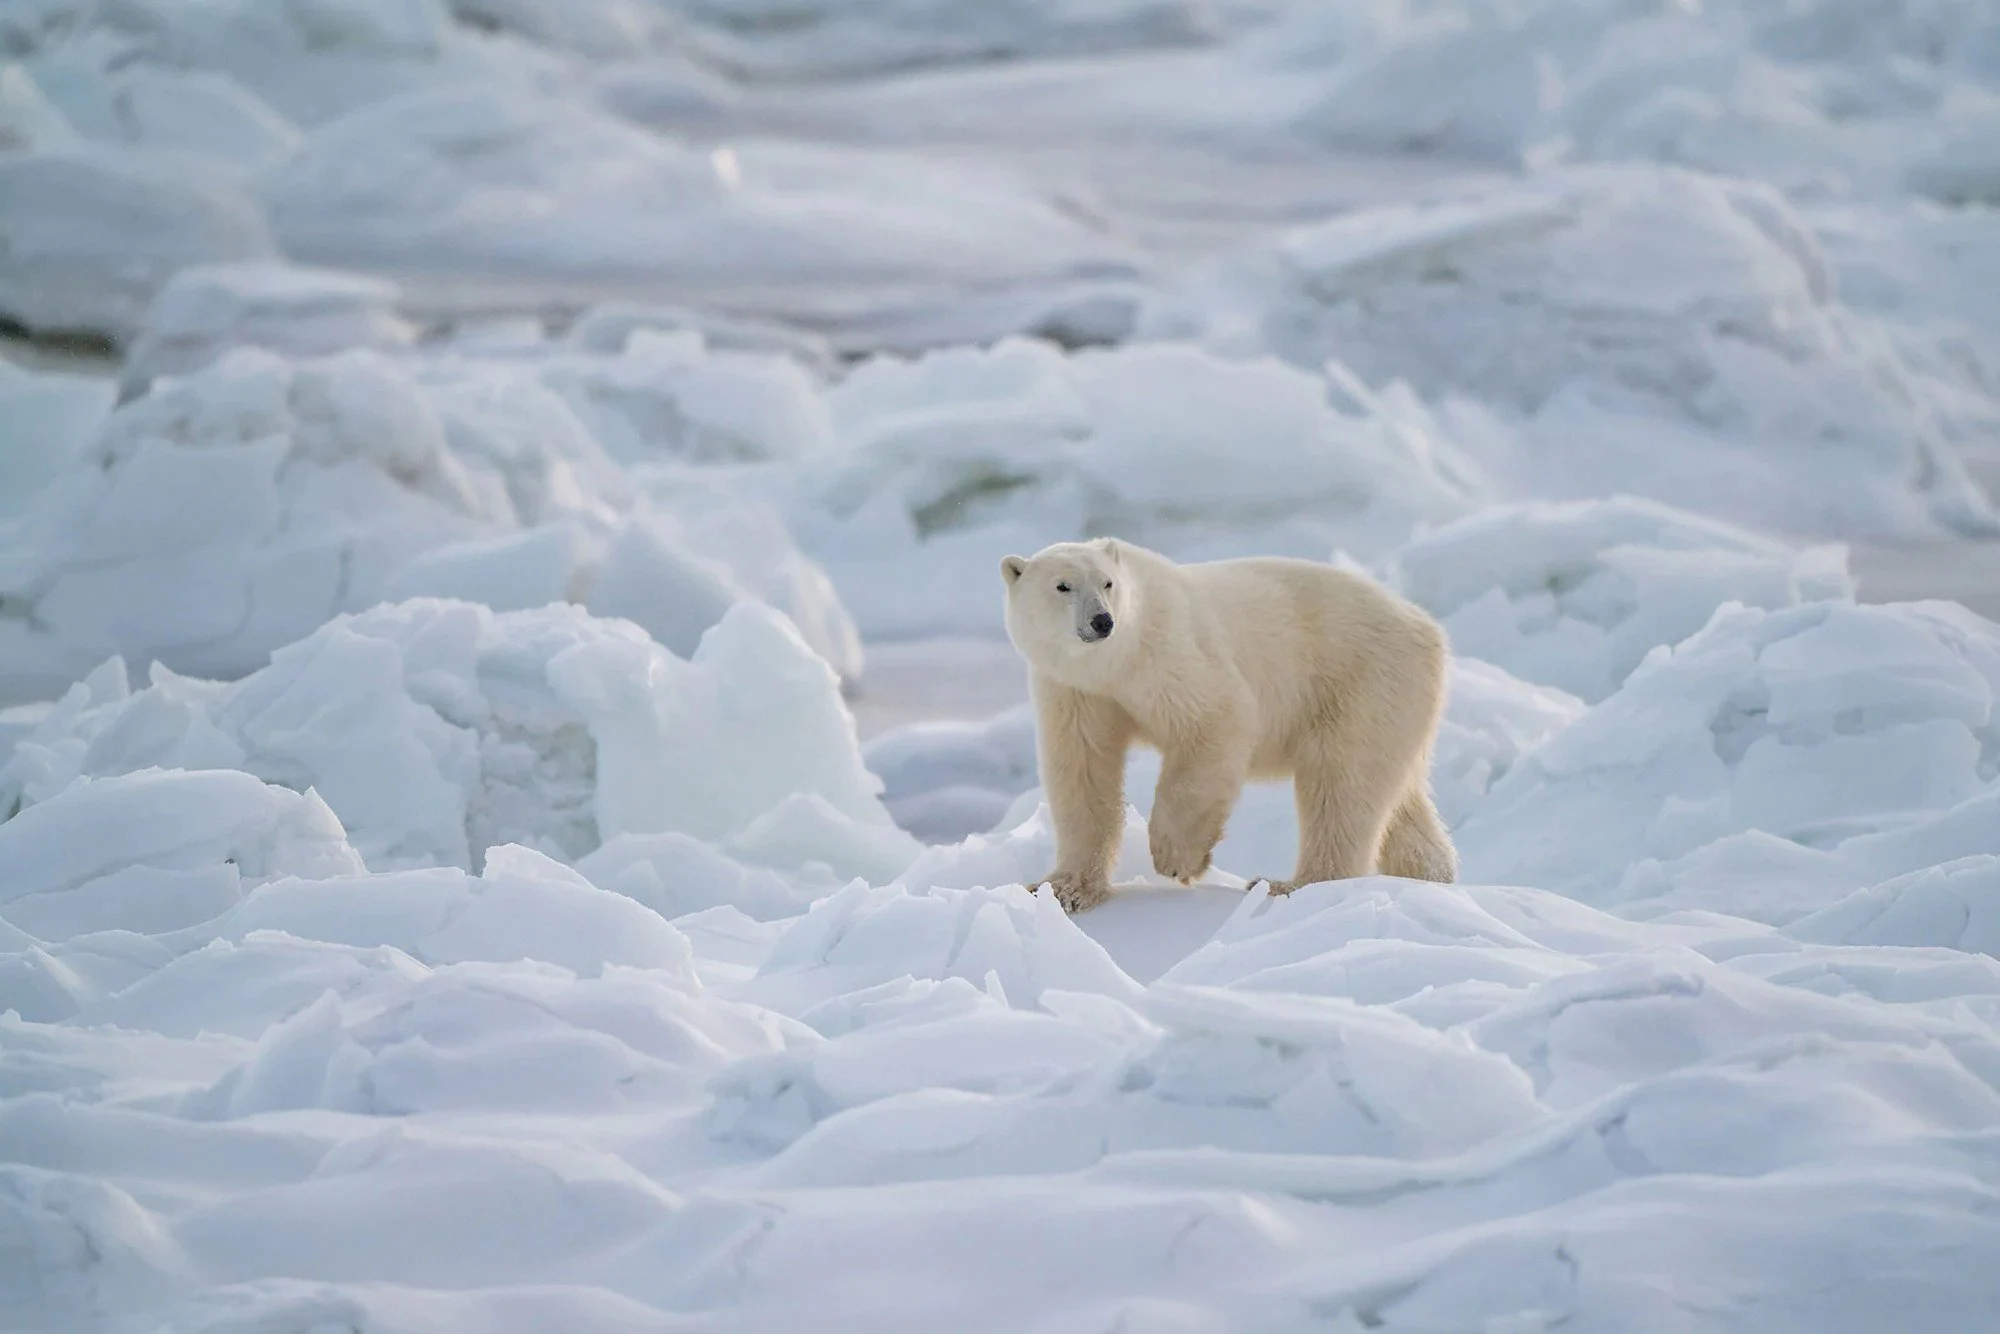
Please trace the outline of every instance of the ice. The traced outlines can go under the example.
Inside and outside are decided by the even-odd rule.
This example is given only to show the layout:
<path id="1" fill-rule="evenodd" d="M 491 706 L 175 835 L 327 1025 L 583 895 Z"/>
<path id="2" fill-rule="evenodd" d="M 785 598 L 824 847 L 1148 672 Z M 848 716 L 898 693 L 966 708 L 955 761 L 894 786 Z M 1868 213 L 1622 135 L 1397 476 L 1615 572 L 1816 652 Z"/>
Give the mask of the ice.
<path id="1" fill-rule="evenodd" d="M 333 353 L 357 347 L 394 348 L 410 343 L 414 330 L 393 310 L 399 294 L 393 284 L 359 276 L 269 263 L 189 266 L 174 274 L 146 312 L 126 359 L 123 379 L 128 390 L 140 390 L 160 375 L 184 376 L 203 367 L 232 346 L 258 346 L 302 356 Z"/>
<path id="2" fill-rule="evenodd" d="M 0 888 L 0 913 L 10 923 L 46 939 L 65 940 L 97 930 L 122 929 L 157 933 L 205 921 L 234 906 L 249 889 L 279 876 L 357 874 L 365 869 L 333 815 L 314 793 L 299 794 L 263 784 L 247 773 L 231 770 L 195 772 L 151 769 L 73 784 L 0 825 L 0 855 L 9 867 L 8 883 Z"/>
<path id="3" fill-rule="evenodd" d="M 13 373 L 9 367 L 0 367 L 0 422 L 5 422 L 5 436 L 0 438 L 0 523 L 19 515 L 37 492 L 61 475 L 86 448 L 113 405 L 113 390 L 99 379 L 80 375 Z"/>
<path id="4" fill-rule="evenodd" d="M 779 322 L 732 317 L 709 310 L 614 301 L 595 305 L 583 313 L 570 328 L 566 340 L 578 349 L 611 355 L 624 352 L 639 332 L 698 332 L 706 344 L 722 350 L 782 353 L 816 371 L 831 370 L 836 356 L 827 340 Z M 686 344 L 667 341 L 653 344 L 662 349 L 678 349 Z"/>
<path id="5" fill-rule="evenodd" d="M 1880 608 L 1829 602 L 1771 611 L 1726 606 L 1699 635 L 1652 656 L 1622 687 L 1512 769 L 1457 834 L 1469 878 L 1551 885 L 1591 902 L 1655 911 L 1701 905 L 1777 922 L 1829 905 L 1832 896 L 1931 863 L 1959 805 L 1983 806 L 1994 782 L 1996 684 L 2000 684 L 2000 648 L 1991 625 L 1945 603 Z M 1946 857 L 1995 850 L 1950 839 Z"/>
<path id="6" fill-rule="evenodd" d="M 558 394 L 530 369 L 492 361 L 415 365 L 368 346 L 301 359 L 251 345 L 128 402 L 79 443 L 100 399 L 96 388 L 56 375 L 7 380 L 0 393 L 18 403 L 37 439 L 16 466 L 40 498 L 0 521 L 0 639 L 14 647 L 0 669 L 0 702 L 46 697 L 111 653 L 201 674 L 240 676 L 338 613 L 417 596 L 466 597 L 506 611 L 574 601 L 633 618 L 685 655 L 737 600 L 779 606 L 848 681 L 860 678 L 862 651 L 847 611 L 824 573 L 799 551 L 767 502 L 745 496 L 681 522 L 640 500 L 630 477 Z M 271 286 L 287 302 L 301 291 L 291 276 L 235 276 Z M 281 342 L 314 337 L 289 324 Z"/>
<path id="7" fill-rule="evenodd" d="M 194 264 L 270 258 L 276 249 L 261 211 L 233 173 L 196 161 L 168 165 L 133 150 L 89 146 L 25 154 L 0 154 L 0 233 L 9 240 L 0 264 L 0 317 L 31 330 L 121 336 L 133 333 L 153 296 L 179 268 Z"/>
<path id="8" fill-rule="evenodd" d="M 1490 508 L 1411 540 L 1384 559 L 1392 585 L 1442 620 L 1457 654 L 1500 665 L 1519 677 L 1597 701 L 1614 691 L 1651 650 L 1678 643 L 1701 628 L 1724 602 L 1774 610 L 1810 601 L 1853 595 L 1840 548 L 1820 547 L 1799 551 L 1749 532 L 1650 502 L 1619 498 L 1598 502 Z"/>
<path id="9" fill-rule="evenodd" d="M 497 614 L 478 604 L 419 599 L 341 618 L 274 655 L 270 666 L 230 684 L 193 681 L 159 669 L 143 691 L 88 693 L 31 728 L 0 775 L 0 800 L 41 803 L 79 776 L 113 776 L 155 765 L 240 769 L 301 790 L 311 787 L 333 809 L 369 866 L 476 866 L 491 845 L 519 841 L 572 860 L 618 834 L 682 833 L 731 840 L 757 863 L 795 872 L 819 861 L 841 871 L 893 875 L 917 850 L 879 802 L 830 670 L 774 612 L 731 608 L 687 662 L 669 655 L 630 623 L 595 619 L 568 605 Z M 732 782 L 718 783 L 703 756 L 735 756 Z"/>
<path id="10" fill-rule="evenodd" d="M 1271 246 L 1226 260 L 1153 308 L 1144 325 L 1159 336 L 1195 336 L 1238 353 L 1273 353 L 1307 366 L 1334 356 L 1370 382 L 1403 378 L 1425 393 L 1463 396 L 1501 408 L 1510 426 L 1446 430 L 1501 482 L 1544 497 L 1579 498 L 1631 493 L 1790 532 L 1910 536 L 1935 529 L 1992 532 L 1994 512 L 1935 423 L 1924 385 L 1910 377 L 1878 328 L 1855 318 L 1836 301 L 1826 261 L 1803 219 L 1771 188 L 1687 172 L 1620 166 L 1552 174 L 1461 201 L 1361 210 L 1291 232 Z M 1822 466 L 1830 448 L 1844 460 L 1835 471 Z"/>
<path id="11" fill-rule="evenodd" d="M 832 426 L 816 380 L 787 356 L 789 346 L 731 349 L 720 341 L 712 353 L 707 330 L 658 329 L 643 312 L 588 314 L 571 332 L 571 341 L 585 346 L 602 342 L 595 356 L 551 357 L 540 366 L 541 379 L 558 391 L 618 459 L 629 463 L 666 462 L 719 463 L 801 459 L 830 450 L 834 445 Z"/>
<path id="12" fill-rule="evenodd" d="M 1022 705 L 980 724 L 957 722 L 916 722 L 880 735 L 864 747 L 864 761 L 884 782 L 884 801 L 901 826 L 933 843 L 949 843 L 994 827 L 1018 795 L 1036 784 L 1034 716 L 1031 706 Z"/>

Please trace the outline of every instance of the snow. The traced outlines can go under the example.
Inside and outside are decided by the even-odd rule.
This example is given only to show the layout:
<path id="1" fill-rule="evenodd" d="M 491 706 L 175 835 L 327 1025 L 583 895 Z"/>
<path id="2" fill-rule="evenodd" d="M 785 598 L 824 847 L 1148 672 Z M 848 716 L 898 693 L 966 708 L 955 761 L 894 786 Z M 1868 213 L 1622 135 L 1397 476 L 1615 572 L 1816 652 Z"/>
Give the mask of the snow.
<path id="1" fill-rule="evenodd" d="M 1986 0 L 1312 4 L 1302 0 L 218 0 L 200 5 L 24 0 L 0 8 L 0 1328 L 36 1334 L 648 1334 L 671 1329 L 939 1331 L 1983 1331 L 2000 1305 L 2000 1210 L 1989 1147 L 2000 1110 L 2000 632 L 1990 620 L 2000 462 L 1999 30 Z M 1299 821 L 1286 785 L 1253 784 L 1200 884 L 1154 875 L 1146 835 L 1159 757 L 1133 755 L 1113 899 L 1074 919 L 1035 886 L 1056 857 L 1023 664 L 1001 633 L 1000 557 L 1107 531 L 1189 562 L 1257 552 L 1335 561 L 1428 607 L 1455 650 L 1429 779 L 1464 865 L 1455 886 L 1361 877 L 1273 897 L 1253 880 L 1291 871 Z"/>

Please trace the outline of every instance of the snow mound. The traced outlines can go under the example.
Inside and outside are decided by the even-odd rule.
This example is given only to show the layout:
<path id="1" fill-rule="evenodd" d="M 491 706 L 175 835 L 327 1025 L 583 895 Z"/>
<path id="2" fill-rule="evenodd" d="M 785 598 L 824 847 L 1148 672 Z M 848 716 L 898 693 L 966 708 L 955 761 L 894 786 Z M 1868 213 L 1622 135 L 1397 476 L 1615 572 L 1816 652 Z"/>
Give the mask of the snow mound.
<path id="1" fill-rule="evenodd" d="M 152 769 L 99 779 L 82 779 L 0 824 L 0 855 L 10 870 L 0 890 L 0 918 L 43 939 L 64 940 L 96 930 L 131 930 L 154 934 L 206 921 L 234 905 L 249 889 L 279 876 L 358 874 L 365 869 L 333 813 L 310 789 L 304 795 L 264 784 L 247 773 L 225 770 L 194 773 Z"/>
<path id="2" fill-rule="evenodd" d="M 459 597 L 509 611 L 571 600 L 635 619 L 684 656 L 733 603 L 750 598 L 782 608 L 847 680 L 859 678 L 862 654 L 854 627 L 825 573 L 800 554 L 769 505 L 745 498 L 681 524 L 640 504 L 631 479 L 557 392 L 526 368 L 495 360 L 407 361 L 365 348 L 300 361 L 259 348 L 237 348 L 185 379 L 167 380 L 117 410 L 81 449 L 52 436 L 37 443 L 59 459 L 24 454 L 26 480 L 42 482 L 35 503 L 0 524 L 0 703 L 49 696 L 111 653 L 204 675 L 239 676 L 340 612 L 418 596 Z M 43 377 L 11 395 L 41 393 L 28 422 L 71 401 L 66 382 Z"/>
<path id="3" fill-rule="evenodd" d="M 1198 337 L 1234 353 L 1273 353 L 1310 367 L 1334 357 L 1371 382 L 1406 379 L 1424 394 L 1472 397 L 1501 410 L 1504 422 L 1465 406 L 1445 412 L 1451 433 L 1501 480 L 1527 493 L 1556 498 L 1635 494 L 1798 532 L 1908 534 L 1944 529 L 1991 532 L 1994 512 L 1932 420 L 1935 409 L 1879 331 L 1836 303 L 1826 262 L 1801 217 L 1771 188 L 1675 170 L 1605 167 L 1553 174 L 1462 201 L 1362 210 L 1292 232 L 1269 249 L 1221 264 L 1152 311 L 1144 326 L 1153 336 Z"/>
<path id="4" fill-rule="evenodd" d="M 166 283 L 145 314 L 123 364 L 120 378 L 128 396 L 144 390 L 159 375 L 185 376 L 205 366 L 234 346 L 257 346 L 298 357 L 319 356 L 362 346 L 386 350 L 406 346 L 415 330 L 394 313 L 399 294 L 394 284 L 379 279 L 272 263 L 196 265 L 179 271 Z"/>
<path id="5" fill-rule="evenodd" d="M 793 871 L 815 863 L 887 876 L 917 851 L 880 805 L 830 670 L 777 614 L 745 603 L 730 610 L 687 662 L 671 656 L 629 623 L 594 619 L 571 605 L 498 615 L 477 604 L 418 600 L 342 617 L 273 655 L 270 665 L 235 683 L 199 682 L 156 667 L 150 687 L 127 696 L 117 682 L 80 686 L 19 742 L 0 778 L 0 802 L 41 803 L 80 775 L 109 776 L 152 766 L 237 769 L 324 797 L 371 868 L 477 865 L 492 845 L 517 841 L 569 862 L 621 834 L 685 833 L 729 846 L 757 863 Z"/>
<path id="6" fill-rule="evenodd" d="M 272 258 L 276 249 L 262 213 L 232 172 L 197 161 L 168 161 L 136 151 L 90 146 L 66 150 L 0 156 L 0 318 L 37 332 L 91 334 L 120 339 L 135 333 L 148 304 L 175 272 L 188 265 Z"/>
<path id="7" fill-rule="evenodd" d="M 1650 657 L 1618 690 L 1514 766 L 1457 834 L 1467 879 L 1540 885 L 1624 912 L 1650 914 L 1697 906 L 1779 924 L 1828 905 L 1856 889 L 1954 857 L 1999 851 L 1990 816 L 2000 798 L 2000 631 L 1951 603 L 1871 606 L 1826 602 L 1771 611 L 1726 606 L 1697 636 Z"/>
<path id="8" fill-rule="evenodd" d="M 1497 664 L 1519 678 L 1557 687 L 1595 703 L 1612 693 L 1653 648 L 1677 643 L 1702 628 L 1725 601 L 1773 610 L 1807 601 L 1852 597 L 1842 548 L 1822 547 L 1799 551 L 1732 526 L 1642 500 L 1621 497 L 1604 501 L 1493 507 L 1443 526 L 1398 548 L 1385 561 L 1389 583 L 1443 621 L 1455 652 Z"/>

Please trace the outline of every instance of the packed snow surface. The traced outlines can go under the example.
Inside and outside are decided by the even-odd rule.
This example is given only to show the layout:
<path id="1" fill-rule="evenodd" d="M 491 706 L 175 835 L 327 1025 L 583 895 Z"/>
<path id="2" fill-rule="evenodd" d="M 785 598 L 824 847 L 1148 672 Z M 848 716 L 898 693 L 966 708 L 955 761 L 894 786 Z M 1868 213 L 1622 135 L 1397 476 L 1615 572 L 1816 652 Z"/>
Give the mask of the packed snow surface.
<path id="1" fill-rule="evenodd" d="M 0 430 L 0 1331 L 42 1334 L 641 1334 L 680 1330 L 981 1332 L 1986 1334 L 2000 1305 L 2000 628 L 1953 602 L 1861 604 L 1847 543 L 1991 570 L 2000 527 L 2000 12 L 1984 0 L 1543 0 L 1330 4 L 1296 0 L 27 0 L 0 6 L 0 351 Z M 1002 635 L 1000 557 L 1107 532 L 1191 561 L 1261 553 L 1333 560 L 1436 615 L 1455 647 L 1430 781 L 1464 864 L 1456 886 L 1361 878 L 1270 896 L 1299 839 L 1289 787 L 1253 784 L 1201 884 L 1164 882 L 1146 851 L 1158 756 L 1132 755 L 1116 894 L 1075 919 L 1033 887 L 1055 861 L 1023 668 Z"/>

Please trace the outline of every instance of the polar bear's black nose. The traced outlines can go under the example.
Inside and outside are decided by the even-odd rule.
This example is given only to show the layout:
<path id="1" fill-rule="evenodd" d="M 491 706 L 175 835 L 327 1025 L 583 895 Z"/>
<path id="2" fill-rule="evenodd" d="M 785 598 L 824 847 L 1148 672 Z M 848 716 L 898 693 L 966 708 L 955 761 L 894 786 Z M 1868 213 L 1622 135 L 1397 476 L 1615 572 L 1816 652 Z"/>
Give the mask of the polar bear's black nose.
<path id="1" fill-rule="evenodd" d="M 1114 622 L 1111 615 L 1103 611 L 1094 615 L 1089 622 L 1090 627 L 1099 638 L 1107 637 L 1114 629 Z"/>

